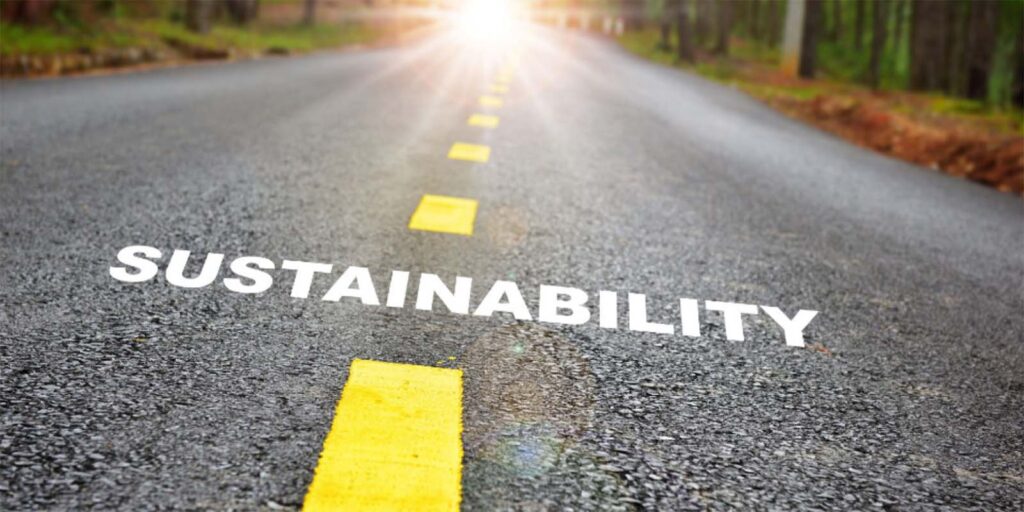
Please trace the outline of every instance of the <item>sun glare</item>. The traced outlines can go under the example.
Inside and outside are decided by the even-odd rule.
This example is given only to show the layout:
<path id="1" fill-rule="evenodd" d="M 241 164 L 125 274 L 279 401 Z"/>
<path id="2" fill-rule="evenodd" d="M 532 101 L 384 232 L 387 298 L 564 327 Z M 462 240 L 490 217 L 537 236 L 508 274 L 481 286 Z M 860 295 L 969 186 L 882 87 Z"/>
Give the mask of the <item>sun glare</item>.
<path id="1" fill-rule="evenodd" d="M 519 14 L 516 3 L 512 0 L 465 0 L 461 7 L 458 17 L 458 26 L 461 32 L 473 39 L 490 41 L 507 39 L 518 21 Z"/>

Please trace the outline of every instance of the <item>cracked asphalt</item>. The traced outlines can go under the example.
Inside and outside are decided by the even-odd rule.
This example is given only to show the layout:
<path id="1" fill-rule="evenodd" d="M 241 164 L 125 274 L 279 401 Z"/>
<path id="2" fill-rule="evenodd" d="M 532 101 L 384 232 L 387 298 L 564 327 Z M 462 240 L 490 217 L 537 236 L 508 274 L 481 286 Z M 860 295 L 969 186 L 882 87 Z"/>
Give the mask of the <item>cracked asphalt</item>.
<path id="1" fill-rule="evenodd" d="M 631 57 L 608 41 L 541 30 L 520 45 L 521 60 L 493 131 L 464 125 L 499 63 L 495 55 L 440 34 L 400 47 L 79 78 L 1 82 L 0 90 L 0 510 L 292 510 L 300 508 L 352 358 L 460 367 L 465 371 L 463 510 L 1024 510 L 1024 208 L 1021 199 L 868 152 L 778 114 L 735 90 Z M 655 321 L 676 322 L 675 300 L 686 297 L 819 310 L 807 331 L 808 349 L 787 348 L 772 321 L 762 314 L 748 321 L 745 342 L 726 341 L 720 317 L 709 316 L 702 338 L 526 322 L 291 298 L 282 284 L 257 297 L 230 293 L 219 284 L 192 291 L 157 281 L 127 285 L 108 276 L 118 249 L 138 244 L 175 249 L 367 266 L 381 283 L 392 269 L 474 277 L 475 299 L 497 278 L 518 282 L 533 310 L 540 283 L 647 294 Z M 466 237 L 408 230 L 408 218 L 425 192 L 478 199 L 475 234 Z M 493 152 L 485 166 L 447 160 L 446 151 L 454 140 L 488 144 Z M 315 283 L 314 297 L 331 282 Z"/>

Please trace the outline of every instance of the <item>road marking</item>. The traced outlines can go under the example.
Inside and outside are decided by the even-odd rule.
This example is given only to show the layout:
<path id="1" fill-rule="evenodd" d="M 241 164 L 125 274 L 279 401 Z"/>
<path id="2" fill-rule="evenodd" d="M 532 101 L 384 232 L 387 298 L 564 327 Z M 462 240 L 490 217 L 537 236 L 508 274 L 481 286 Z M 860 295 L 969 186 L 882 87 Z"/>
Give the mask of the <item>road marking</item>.
<path id="1" fill-rule="evenodd" d="M 303 511 L 371 510 L 380 511 L 458 511 L 461 497 L 462 370 L 381 362 L 357 359 L 352 362 L 347 382 L 337 405 L 331 429 L 326 438 L 315 474 L 303 504 Z"/>
<path id="2" fill-rule="evenodd" d="M 452 145 L 448 154 L 448 159 L 485 163 L 489 160 L 490 152 L 490 147 L 484 145 L 480 145 L 458 142 Z"/>
<path id="3" fill-rule="evenodd" d="M 489 88 L 490 92 L 495 93 L 502 94 L 507 93 L 509 89 L 508 85 L 502 84 L 491 84 Z"/>
<path id="4" fill-rule="evenodd" d="M 473 114 L 468 118 L 467 125 L 488 128 L 493 128 L 497 127 L 499 123 L 499 119 L 497 116 L 481 114 Z"/>
<path id="5" fill-rule="evenodd" d="M 410 219 L 408 229 L 472 236 L 475 219 L 478 206 L 478 201 L 471 199 L 432 195 L 424 195 L 420 203 Z"/>
<path id="6" fill-rule="evenodd" d="M 479 104 L 486 107 L 500 107 L 503 105 L 503 101 L 501 98 L 493 96 L 486 95 L 479 98 Z"/>

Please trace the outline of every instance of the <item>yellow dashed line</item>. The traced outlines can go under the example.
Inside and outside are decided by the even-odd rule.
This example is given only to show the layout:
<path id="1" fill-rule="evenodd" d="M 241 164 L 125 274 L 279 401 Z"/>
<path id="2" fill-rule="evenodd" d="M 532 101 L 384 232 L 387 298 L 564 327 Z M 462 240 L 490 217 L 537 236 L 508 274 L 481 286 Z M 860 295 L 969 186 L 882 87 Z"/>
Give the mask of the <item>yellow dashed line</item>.
<path id="1" fill-rule="evenodd" d="M 457 142 L 452 145 L 448 154 L 449 159 L 486 163 L 489 159 L 491 149 L 487 146 Z"/>
<path id="2" fill-rule="evenodd" d="M 502 98 L 486 95 L 479 98 L 479 104 L 486 107 L 500 107 L 504 104 Z"/>
<path id="3" fill-rule="evenodd" d="M 489 88 L 490 92 L 494 93 L 503 94 L 508 92 L 509 88 L 507 85 L 501 84 L 491 84 Z"/>
<path id="4" fill-rule="evenodd" d="M 458 511 L 461 495 L 461 458 L 462 370 L 358 360 L 352 362 L 347 382 L 337 405 L 332 427 L 326 438 L 317 468 L 303 505 L 304 511 L 372 510 L 377 511 Z"/>
<path id="5" fill-rule="evenodd" d="M 467 125 L 488 128 L 493 128 L 497 127 L 499 123 L 499 119 L 497 116 L 481 114 L 472 114 L 467 121 Z"/>
<path id="6" fill-rule="evenodd" d="M 408 229 L 472 236 L 478 204 L 477 200 L 444 196 L 424 195 L 420 203 L 410 219 Z"/>

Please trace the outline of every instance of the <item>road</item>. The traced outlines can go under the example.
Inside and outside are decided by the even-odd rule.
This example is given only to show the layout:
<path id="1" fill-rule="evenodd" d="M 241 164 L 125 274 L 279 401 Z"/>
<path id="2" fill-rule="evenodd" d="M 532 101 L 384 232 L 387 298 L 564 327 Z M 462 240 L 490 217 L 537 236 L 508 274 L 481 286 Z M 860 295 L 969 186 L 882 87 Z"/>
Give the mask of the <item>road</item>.
<path id="1" fill-rule="evenodd" d="M 465 124 L 508 55 L 440 34 L 405 46 L 81 78 L 4 82 L 0 88 L 0 284 L 0 510 L 145 509 L 275 510 L 301 508 L 353 358 L 464 370 L 462 501 L 463 510 L 801 509 L 1010 510 L 1024 508 L 1024 246 L 1024 212 L 1020 199 L 863 150 L 776 113 L 739 92 L 629 55 L 608 40 L 543 31 L 517 44 L 518 65 L 510 79 L 494 129 Z M 701 338 L 471 316 L 291 298 L 285 285 L 256 296 L 229 293 L 220 285 L 185 290 L 159 279 L 130 285 L 110 278 L 118 250 L 131 244 L 173 249 L 365 266 L 384 283 L 392 269 L 474 278 L 474 294 L 500 278 L 518 283 L 532 308 L 540 284 L 647 294 L 654 320 L 677 322 L 674 301 L 686 297 L 818 310 L 803 349 L 788 347 L 764 314 L 749 320 L 744 342 L 727 341 L 718 315 Z M 425 193 L 476 199 L 479 205 L 471 237 L 408 229 L 410 216 Z M 488 145 L 492 152 L 484 165 L 446 158 L 453 141 Z"/>

